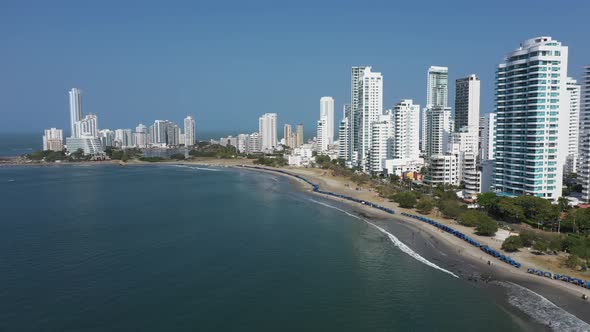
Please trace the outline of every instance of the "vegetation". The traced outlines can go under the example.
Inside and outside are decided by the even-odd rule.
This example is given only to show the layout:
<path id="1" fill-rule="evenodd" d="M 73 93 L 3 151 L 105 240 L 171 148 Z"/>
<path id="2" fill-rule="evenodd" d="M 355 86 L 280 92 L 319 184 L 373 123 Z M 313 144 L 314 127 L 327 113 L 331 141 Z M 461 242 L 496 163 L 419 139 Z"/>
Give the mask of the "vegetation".
<path id="1" fill-rule="evenodd" d="M 540 228 L 556 229 L 558 224 L 560 211 L 559 206 L 551 204 L 549 200 L 533 196 L 521 196 L 513 198 L 505 197 L 499 197 L 492 193 L 484 193 L 479 195 L 477 201 L 480 207 L 484 209 L 489 215 L 501 220 L 512 223 L 525 223 Z"/>
<path id="2" fill-rule="evenodd" d="M 481 223 L 482 222 L 493 221 L 491 218 L 484 213 L 474 210 L 468 210 L 470 211 L 463 212 L 458 218 L 459 223 L 465 226 L 471 227 L 475 227 Z"/>
<path id="3" fill-rule="evenodd" d="M 177 160 L 185 160 L 185 155 L 182 153 L 175 153 L 170 156 L 170 159 Z"/>
<path id="4" fill-rule="evenodd" d="M 514 235 L 507 238 L 506 238 L 501 247 L 504 250 L 508 252 L 514 252 L 523 247 L 522 238 L 519 236 L 514 236 Z"/>
<path id="5" fill-rule="evenodd" d="M 417 211 L 423 214 L 427 214 L 432 211 L 433 207 L 434 208 L 435 204 L 434 200 L 431 197 L 427 196 L 422 196 L 418 201 L 416 205 L 416 207 Z"/>
<path id="6" fill-rule="evenodd" d="M 165 161 L 166 159 L 162 157 L 140 157 L 139 159 L 140 161 L 149 162 L 158 162 Z"/>
<path id="7" fill-rule="evenodd" d="M 394 201 L 398 203 L 400 207 L 405 208 L 412 208 L 417 204 L 417 200 L 415 194 L 412 192 L 404 192 L 398 194 L 393 197 Z"/>
<path id="8" fill-rule="evenodd" d="M 476 232 L 478 235 L 485 236 L 494 236 L 498 229 L 498 225 L 495 221 L 490 218 L 482 220 L 477 224 L 476 228 Z"/>
<path id="9" fill-rule="evenodd" d="M 41 151 L 36 151 L 30 154 L 26 155 L 27 158 L 31 160 L 39 161 L 43 160 L 49 162 L 53 162 L 59 160 L 66 160 L 70 159 L 66 155 L 64 151 L 48 151 L 50 150 L 45 151 L 39 150 Z"/>
<path id="10" fill-rule="evenodd" d="M 262 156 L 255 160 L 254 159 L 254 164 L 273 167 L 281 167 L 286 165 L 286 161 L 282 156 L 266 157 Z"/>
<path id="11" fill-rule="evenodd" d="M 438 205 L 439 210 L 444 217 L 454 219 L 458 218 L 466 209 L 464 207 L 460 206 L 458 201 L 456 199 L 450 200 L 452 199 L 443 199 L 439 200 Z"/>
<path id="12" fill-rule="evenodd" d="M 224 146 L 217 144 L 211 144 L 208 142 L 199 142 L 189 153 L 190 156 L 197 157 L 213 157 L 223 159 L 227 159 L 236 158 L 238 155 L 237 149 L 233 146 Z"/>

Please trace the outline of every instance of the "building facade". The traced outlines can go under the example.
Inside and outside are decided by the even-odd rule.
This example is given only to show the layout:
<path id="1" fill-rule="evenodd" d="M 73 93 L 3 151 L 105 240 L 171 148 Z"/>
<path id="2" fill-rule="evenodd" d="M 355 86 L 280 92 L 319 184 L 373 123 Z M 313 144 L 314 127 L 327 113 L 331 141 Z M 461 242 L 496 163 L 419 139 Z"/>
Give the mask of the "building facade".
<path id="1" fill-rule="evenodd" d="M 82 100 L 81 91 L 77 88 L 72 88 L 69 92 L 70 119 L 70 136 L 75 138 L 80 137 L 76 130 L 76 123 L 82 119 Z"/>
<path id="2" fill-rule="evenodd" d="M 277 125 L 276 127 L 277 119 L 277 113 L 266 113 L 259 118 L 259 132 L 261 140 L 261 145 L 262 151 L 267 152 L 272 152 L 277 146 Z"/>
<path id="3" fill-rule="evenodd" d="M 578 179 L 583 187 L 582 192 L 582 199 L 587 202 L 590 201 L 590 65 L 588 65 L 583 68 L 583 77 L 581 93 L 581 106 L 579 134 L 579 152 L 578 175 Z"/>
<path id="4" fill-rule="evenodd" d="M 188 147 L 191 147 L 195 145 L 196 141 L 196 123 L 194 119 L 190 116 L 187 116 L 184 120 L 184 140 L 183 144 Z"/>
<path id="5" fill-rule="evenodd" d="M 43 144 L 43 151 L 62 151 L 64 147 L 63 134 L 63 130 L 55 128 L 44 129 Z"/>
<path id="6" fill-rule="evenodd" d="M 326 118 L 326 126 L 325 135 L 328 141 L 327 144 L 333 144 L 334 142 L 334 101 L 333 97 L 328 96 L 320 97 L 320 122 L 323 116 Z"/>
<path id="7" fill-rule="evenodd" d="M 567 83 L 568 48 L 550 37 L 537 37 L 523 42 L 515 51 L 508 53 L 504 63 L 498 65 L 496 75 L 496 122 L 494 188 L 499 194 L 508 196 L 531 195 L 556 201 L 561 195 L 563 170 L 568 149 L 569 105 Z"/>

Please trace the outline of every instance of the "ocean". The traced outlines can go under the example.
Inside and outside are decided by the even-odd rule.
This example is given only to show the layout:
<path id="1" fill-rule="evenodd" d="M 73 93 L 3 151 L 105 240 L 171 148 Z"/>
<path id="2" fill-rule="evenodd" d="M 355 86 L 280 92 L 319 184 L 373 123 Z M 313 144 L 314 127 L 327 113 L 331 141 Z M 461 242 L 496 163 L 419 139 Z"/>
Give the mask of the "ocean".
<path id="1" fill-rule="evenodd" d="M 0 253 L 0 331 L 425 331 L 521 331 L 528 326 L 487 289 L 457 278 L 440 263 L 418 255 L 415 247 L 425 246 L 409 230 L 382 221 L 379 226 L 390 224 L 386 231 L 373 226 L 336 203 L 296 190 L 290 180 L 281 176 L 245 170 L 166 165 L 118 167 L 113 165 L 53 167 L 0 167 Z"/>

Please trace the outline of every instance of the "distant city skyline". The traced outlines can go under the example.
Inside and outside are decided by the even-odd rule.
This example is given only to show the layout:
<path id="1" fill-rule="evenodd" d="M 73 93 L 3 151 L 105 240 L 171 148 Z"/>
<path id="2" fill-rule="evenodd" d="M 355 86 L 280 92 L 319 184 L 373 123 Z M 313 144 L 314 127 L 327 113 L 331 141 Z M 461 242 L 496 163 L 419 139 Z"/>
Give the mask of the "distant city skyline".
<path id="1" fill-rule="evenodd" d="M 561 1 L 559 13 L 535 5 L 503 1 L 477 5 L 464 1 L 443 2 L 375 3 L 368 9 L 372 18 L 362 33 L 348 23 L 358 15 L 358 8 L 354 3 L 328 2 L 296 2 L 288 9 L 272 3 L 188 4 L 163 6 L 148 2 L 140 7 L 118 6 L 117 15 L 112 16 L 112 1 L 91 4 L 73 3 L 67 6 L 41 2 L 34 6 L 17 2 L 3 6 L 0 12 L 2 69 L 0 108 L 3 117 L 0 132 L 38 132 L 50 127 L 69 129 L 67 91 L 74 87 L 82 89 L 85 114 L 99 114 L 101 128 L 133 128 L 140 122 L 146 124 L 161 117 L 181 124 L 186 114 L 192 114 L 200 127 L 212 131 L 232 129 L 236 132 L 253 132 L 257 127 L 256 117 L 261 114 L 275 112 L 280 114 L 278 128 L 285 123 L 303 123 L 306 128 L 314 128 L 317 121 L 317 100 L 323 96 L 335 97 L 335 123 L 340 123 L 342 106 L 350 100 L 349 74 L 352 66 L 369 65 L 384 75 L 384 108 L 390 108 L 401 99 L 412 99 L 417 104 L 426 106 L 424 86 L 426 69 L 432 65 L 449 67 L 449 105 L 454 105 L 454 80 L 475 73 L 481 80 L 481 115 L 492 112 L 495 66 L 515 43 L 533 36 L 550 35 L 570 46 L 569 76 L 581 80 L 582 68 L 590 58 L 590 46 L 587 42 L 585 14 L 590 8 L 590 3 L 581 1 Z M 350 51 L 350 42 L 367 38 L 361 49 Z M 434 15 L 448 18 L 444 20 L 428 20 Z M 432 34 L 434 25 L 441 34 Z"/>

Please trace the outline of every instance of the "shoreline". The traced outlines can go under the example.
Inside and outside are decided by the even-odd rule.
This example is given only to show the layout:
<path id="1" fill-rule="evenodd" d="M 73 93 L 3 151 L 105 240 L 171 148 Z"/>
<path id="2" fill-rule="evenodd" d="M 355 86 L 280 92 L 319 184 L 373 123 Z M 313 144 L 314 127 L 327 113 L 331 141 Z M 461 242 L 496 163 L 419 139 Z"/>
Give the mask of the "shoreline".
<path id="1" fill-rule="evenodd" d="M 414 230 L 432 244 L 432 250 L 441 252 L 433 259 L 436 263 L 443 262 L 444 268 L 450 270 L 461 278 L 478 287 L 499 288 L 504 292 L 503 296 L 508 304 L 508 289 L 502 283 L 513 283 L 521 286 L 547 299 L 555 305 L 585 322 L 590 324 L 590 303 L 581 298 L 582 293 L 590 296 L 590 290 L 570 284 L 526 273 L 526 267 L 534 267 L 527 261 L 523 261 L 523 267 L 518 269 L 486 254 L 479 249 L 474 247 L 450 234 L 429 225 L 401 215 L 399 212 L 415 213 L 415 211 L 391 206 L 397 213 L 392 215 L 366 205 L 315 192 L 311 188 L 309 184 L 294 176 L 277 172 L 277 170 L 284 171 L 305 177 L 309 180 L 319 184 L 323 190 L 330 190 L 321 184 L 320 176 L 309 176 L 304 169 L 279 169 L 268 167 L 255 168 L 239 167 L 238 168 L 281 175 L 292 180 L 299 189 L 320 197 L 346 205 L 356 213 L 367 219 L 372 223 L 389 231 L 388 223 L 394 222 Z M 549 324 L 540 324 L 549 329 Z M 439 222 L 442 218 L 432 218 Z M 445 224 L 450 224 L 450 220 L 446 220 Z M 459 226 L 452 224 L 453 229 Z M 487 265 L 487 261 L 491 261 L 491 265 Z M 352 196 L 352 191 L 346 194 Z M 377 204 L 385 205 L 382 201 Z"/>

